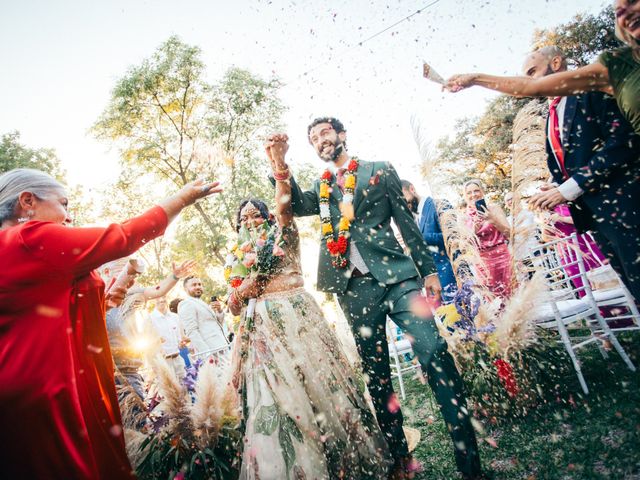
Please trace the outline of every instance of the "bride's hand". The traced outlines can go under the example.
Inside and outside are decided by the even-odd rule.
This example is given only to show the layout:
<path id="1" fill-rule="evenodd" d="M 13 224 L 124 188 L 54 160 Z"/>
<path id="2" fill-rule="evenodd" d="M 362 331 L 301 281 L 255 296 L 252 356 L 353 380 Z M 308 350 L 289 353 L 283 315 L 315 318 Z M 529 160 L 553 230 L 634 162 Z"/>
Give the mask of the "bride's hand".
<path id="1" fill-rule="evenodd" d="M 259 297 L 264 289 L 265 285 L 264 279 L 254 276 L 250 276 L 245 278 L 240 286 L 237 290 L 237 294 L 244 300 Z"/>

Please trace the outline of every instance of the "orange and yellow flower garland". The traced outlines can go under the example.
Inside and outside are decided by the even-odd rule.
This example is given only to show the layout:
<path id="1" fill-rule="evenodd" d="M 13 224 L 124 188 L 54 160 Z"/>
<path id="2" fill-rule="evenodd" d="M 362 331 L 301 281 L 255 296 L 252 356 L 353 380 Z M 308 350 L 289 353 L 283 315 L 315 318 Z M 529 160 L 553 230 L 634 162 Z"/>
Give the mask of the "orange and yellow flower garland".
<path id="1" fill-rule="evenodd" d="M 347 251 L 350 226 L 350 220 L 342 213 L 338 226 L 338 236 L 337 241 L 334 237 L 334 231 L 331 219 L 329 200 L 331 188 L 332 173 L 327 169 L 320 178 L 319 203 L 322 236 L 326 241 L 327 248 L 332 257 L 332 266 L 339 268 L 345 268 L 349 262 L 345 255 Z M 342 201 L 343 205 L 342 212 L 346 211 L 353 202 L 356 180 L 356 172 L 359 164 L 357 158 L 352 158 L 349 163 L 345 175 L 344 193 Z"/>

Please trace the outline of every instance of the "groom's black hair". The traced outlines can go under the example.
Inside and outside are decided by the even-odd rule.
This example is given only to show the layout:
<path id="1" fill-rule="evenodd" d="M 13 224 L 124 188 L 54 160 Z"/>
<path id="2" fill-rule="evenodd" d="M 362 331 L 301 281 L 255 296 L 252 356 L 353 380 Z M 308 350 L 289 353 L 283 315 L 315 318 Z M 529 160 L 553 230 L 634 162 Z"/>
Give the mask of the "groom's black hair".
<path id="1" fill-rule="evenodd" d="M 237 211 L 236 218 L 236 232 L 239 232 L 241 224 L 240 218 L 242 209 L 249 203 L 255 206 L 259 211 L 262 217 L 267 221 L 269 225 L 274 224 L 270 214 L 266 203 L 261 200 L 252 198 L 249 198 L 242 201 Z"/>
<path id="2" fill-rule="evenodd" d="M 308 137 L 310 136 L 310 132 L 312 128 L 319 124 L 324 123 L 329 123 L 336 132 L 337 133 L 346 132 L 345 128 L 341 121 L 336 118 L 332 117 L 319 117 L 314 119 L 308 127 Z"/>

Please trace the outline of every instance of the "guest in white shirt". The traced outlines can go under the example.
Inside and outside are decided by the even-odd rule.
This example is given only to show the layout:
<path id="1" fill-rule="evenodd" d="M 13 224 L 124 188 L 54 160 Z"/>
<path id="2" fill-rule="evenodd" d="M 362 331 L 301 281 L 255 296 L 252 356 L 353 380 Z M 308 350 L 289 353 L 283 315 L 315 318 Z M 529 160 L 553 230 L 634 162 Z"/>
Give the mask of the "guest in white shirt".
<path id="1" fill-rule="evenodd" d="M 222 326 L 218 321 L 217 316 L 210 306 L 201 299 L 203 292 L 203 287 L 200 278 L 191 276 L 186 278 L 183 284 L 188 297 L 181 302 L 178 307 L 178 314 L 183 325 L 186 336 L 190 338 L 192 347 L 197 355 L 216 354 L 228 351 L 229 343 L 227 339 Z"/>
<path id="2" fill-rule="evenodd" d="M 161 297 L 156 300 L 155 308 L 150 315 L 151 322 L 154 328 L 160 337 L 162 342 L 162 350 L 166 360 L 173 369 L 179 379 L 185 376 L 185 363 L 183 359 L 180 355 L 180 348 L 189 341 L 185 336 L 179 316 L 169 311 L 168 305 L 166 297 Z"/>

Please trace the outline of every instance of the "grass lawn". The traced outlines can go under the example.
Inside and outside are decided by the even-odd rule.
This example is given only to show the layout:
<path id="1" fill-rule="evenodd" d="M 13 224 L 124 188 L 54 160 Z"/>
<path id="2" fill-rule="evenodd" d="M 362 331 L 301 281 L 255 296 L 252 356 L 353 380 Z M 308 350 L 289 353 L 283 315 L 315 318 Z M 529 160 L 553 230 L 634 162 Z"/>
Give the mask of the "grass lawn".
<path id="1" fill-rule="evenodd" d="M 595 347 L 588 347 L 579 354 L 583 364 L 583 372 L 590 390 L 589 396 L 583 395 L 574 376 L 566 379 L 573 392 L 568 399 L 538 408 L 523 419 L 479 419 L 485 431 L 478 434 L 483 467 L 497 479 L 640 479 L 640 373 L 628 370 L 615 351 L 611 352 L 609 360 L 604 360 Z M 407 397 L 402 403 L 406 424 L 421 431 L 422 438 L 414 454 L 423 464 L 425 471 L 417 475 L 415 479 L 459 479 L 454 461 L 451 442 L 429 387 L 421 385 L 417 380 L 410 379 L 405 382 Z M 640 367 L 640 334 L 633 336 L 620 336 L 621 343 L 636 366 Z"/>

